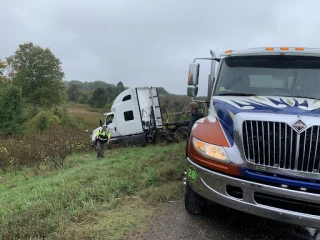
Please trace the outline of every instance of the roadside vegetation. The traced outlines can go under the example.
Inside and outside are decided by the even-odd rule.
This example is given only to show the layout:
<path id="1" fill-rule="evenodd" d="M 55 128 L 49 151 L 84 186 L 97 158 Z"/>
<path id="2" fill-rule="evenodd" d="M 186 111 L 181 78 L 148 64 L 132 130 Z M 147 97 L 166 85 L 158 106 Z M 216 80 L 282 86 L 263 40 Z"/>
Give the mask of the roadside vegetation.
<path id="1" fill-rule="evenodd" d="M 17 173 L 11 172 L 1 173 L 0 198 L 1 203 L 0 214 L 0 239 L 86 239 L 118 239 L 134 230 L 145 216 L 152 212 L 153 208 L 162 202 L 174 199 L 180 196 L 183 189 L 182 179 L 184 170 L 184 143 L 162 146 L 134 147 L 109 150 L 104 159 L 96 159 L 94 153 L 79 154 L 75 153 L 67 157 L 64 167 L 55 170 L 51 170 L 42 165 L 41 171 L 36 173 L 29 168 L 24 168 Z"/>
<path id="2" fill-rule="evenodd" d="M 100 81 L 91 82 L 65 81 L 61 62 L 50 50 L 31 43 L 26 43 L 19 46 L 15 53 L 0 62 L 0 226 L 0 239 L 119 239 L 134 229 L 158 204 L 179 197 L 183 191 L 182 176 L 184 169 L 184 143 L 178 143 L 162 146 L 156 146 L 120 148 L 113 146 L 108 150 L 104 159 L 96 159 L 94 149 L 91 145 L 89 139 L 91 132 L 97 127 L 105 112 L 109 111 L 115 96 L 126 88 L 122 82 L 115 85 Z M 167 113 L 185 110 L 190 100 L 189 98 L 168 93 L 165 89 L 159 88 L 160 99 L 164 120 L 167 120 Z M 171 116 L 170 121 L 176 121 L 188 118 L 188 114 Z"/>
<path id="3" fill-rule="evenodd" d="M 87 82 L 82 82 L 75 80 L 69 82 L 64 80 L 64 74 L 61 60 L 53 54 L 49 48 L 44 48 L 29 42 L 20 45 L 13 54 L 0 62 L 0 168 L 4 171 L 11 169 L 17 170 L 26 166 L 38 169 L 41 164 L 49 165 L 54 168 L 62 166 L 67 155 L 76 152 L 86 152 L 92 150 L 89 141 L 90 133 L 97 127 L 105 112 L 109 111 L 113 101 L 118 94 L 127 88 L 121 81 L 116 84 L 107 83 L 103 81 Z M 167 120 L 167 112 L 182 111 L 189 103 L 189 97 L 170 94 L 160 86 L 159 91 L 164 120 L 174 121 L 189 118 L 186 114 L 174 116 Z"/>

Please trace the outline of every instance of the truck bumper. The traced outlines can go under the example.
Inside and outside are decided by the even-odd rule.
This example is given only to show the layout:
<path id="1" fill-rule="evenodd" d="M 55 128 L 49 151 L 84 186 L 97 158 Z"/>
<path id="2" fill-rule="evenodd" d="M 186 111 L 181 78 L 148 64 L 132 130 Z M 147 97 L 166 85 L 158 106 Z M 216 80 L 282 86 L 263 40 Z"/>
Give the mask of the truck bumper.
<path id="1" fill-rule="evenodd" d="M 188 164 L 196 173 L 192 178 L 187 177 L 187 181 L 191 189 L 203 197 L 213 202 L 223 205 L 227 207 L 259 216 L 287 223 L 301 225 L 315 228 L 319 228 L 320 224 L 320 216 L 319 212 L 320 206 L 320 195 L 306 192 L 292 190 L 248 181 L 215 172 L 202 167 L 193 162 L 190 158 L 187 158 Z M 288 209 L 276 207 L 272 203 L 270 204 L 266 201 L 261 202 L 261 196 L 267 196 L 267 199 L 272 199 L 275 204 L 278 200 L 283 202 L 283 199 L 295 202 L 295 204 L 306 203 L 318 209 L 312 214 L 293 209 L 288 210 Z M 237 194 L 231 193 L 230 189 L 236 189 Z"/>

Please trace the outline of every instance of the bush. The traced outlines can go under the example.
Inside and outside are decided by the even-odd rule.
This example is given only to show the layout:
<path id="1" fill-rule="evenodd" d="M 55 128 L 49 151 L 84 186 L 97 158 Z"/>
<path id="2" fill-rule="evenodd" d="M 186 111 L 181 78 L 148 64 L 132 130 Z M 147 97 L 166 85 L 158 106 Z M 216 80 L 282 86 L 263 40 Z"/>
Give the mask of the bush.
<path id="1" fill-rule="evenodd" d="M 62 166 L 66 155 L 75 152 L 92 151 L 92 148 L 90 144 L 88 132 L 80 131 L 74 131 L 68 127 L 58 125 L 54 128 L 45 131 L 30 133 L 25 135 L 21 135 L 3 139 L 0 138 L 1 142 L 0 153 L 0 169 L 5 170 L 8 168 L 18 169 L 24 166 L 39 168 L 40 164 L 49 164 L 53 167 Z M 38 119 L 44 119 L 43 117 Z M 40 123 L 43 120 L 39 120 Z"/>
<path id="2" fill-rule="evenodd" d="M 60 123 L 60 125 L 66 126 L 71 128 L 79 130 L 80 129 L 83 127 L 83 117 L 79 116 L 70 115 L 68 112 L 66 107 L 61 108 L 55 107 L 52 111 L 55 116 L 59 117 Z"/>
<path id="3" fill-rule="evenodd" d="M 88 103 L 89 97 L 90 96 L 86 93 L 85 92 L 81 92 L 81 93 L 77 100 L 78 103 L 84 104 Z"/>
<path id="4" fill-rule="evenodd" d="M 57 116 L 60 118 L 58 119 L 60 119 L 66 115 L 68 114 L 67 109 L 66 107 L 55 107 L 52 109 L 52 113 Z"/>
<path id="5" fill-rule="evenodd" d="M 90 141 L 90 132 L 84 131 L 84 127 L 92 126 L 95 128 L 98 123 L 98 116 L 94 114 L 85 115 L 68 113 L 67 109 L 62 107 L 56 107 L 50 110 L 42 110 L 26 104 L 24 110 L 28 112 L 28 120 L 23 126 L 28 129 L 25 133 L 16 131 L 10 136 L 0 136 L 0 169 L 6 170 L 8 168 L 18 169 L 24 166 L 27 166 L 38 169 L 41 164 L 50 165 L 55 167 L 62 165 L 66 155 L 75 152 L 93 150 Z"/>
<path id="6" fill-rule="evenodd" d="M 28 103 L 24 105 L 24 111 L 25 117 L 25 121 L 27 121 L 31 119 L 37 115 L 42 110 L 41 108 L 37 106 L 33 106 L 32 104 L 28 104 Z"/>
<path id="7" fill-rule="evenodd" d="M 43 131 L 49 129 L 49 127 L 53 126 L 57 126 L 60 122 L 60 118 L 50 111 L 40 111 L 37 115 L 30 120 L 28 124 L 31 130 L 38 130 Z"/>

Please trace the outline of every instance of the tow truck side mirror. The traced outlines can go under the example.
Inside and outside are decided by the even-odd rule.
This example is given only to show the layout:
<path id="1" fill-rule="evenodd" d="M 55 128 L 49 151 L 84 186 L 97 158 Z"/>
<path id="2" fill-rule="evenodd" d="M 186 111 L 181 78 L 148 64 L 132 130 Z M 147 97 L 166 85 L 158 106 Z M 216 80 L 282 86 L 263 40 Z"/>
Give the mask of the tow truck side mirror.
<path id="1" fill-rule="evenodd" d="M 200 64 L 198 63 L 191 63 L 189 67 L 188 80 L 188 85 L 191 86 L 191 85 L 196 86 L 198 85 L 199 76 L 199 72 Z"/>
<path id="2" fill-rule="evenodd" d="M 192 97 L 196 97 L 198 92 L 198 87 L 196 86 L 190 86 L 192 87 L 188 87 L 187 92 L 188 96 Z"/>
<path id="3" fill-rule="evenodd" d="M 188 85 L 192 87 L 188 87 L 187 92 L 188 96 L 192 97 L 196 97 L 198 92 L 198 87 L 197 87 L 199 79 L 199 72 L 200 64 L 198 63 L 191 63 L 189 67 L 188 80 Z"/>

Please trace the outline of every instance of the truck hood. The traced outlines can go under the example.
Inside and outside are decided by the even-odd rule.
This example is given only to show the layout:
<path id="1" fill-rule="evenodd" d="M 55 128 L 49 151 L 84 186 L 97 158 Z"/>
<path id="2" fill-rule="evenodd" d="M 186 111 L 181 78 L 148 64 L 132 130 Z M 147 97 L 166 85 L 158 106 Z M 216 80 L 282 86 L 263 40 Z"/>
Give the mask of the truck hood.
<path id="1" fill-rule="evenodd" d="M 228 139 L 231 146 L 232 146 L 234 142 L 233 138 L 234 128 L 234 118 L 237 114 L 245 112 L 256 113 L 272 113 L 288 115 L 313 116 L 320 116 L 320 101 L 312 99 L 304 98 L 285 97 L 267 96 L 252 96 L 248 97 L 238 96 L 214 96 L 212 99 L 213 109 L 215 110 L 215 114 L 219 120 L 224 131 Z"/>

